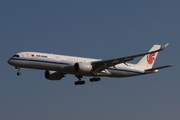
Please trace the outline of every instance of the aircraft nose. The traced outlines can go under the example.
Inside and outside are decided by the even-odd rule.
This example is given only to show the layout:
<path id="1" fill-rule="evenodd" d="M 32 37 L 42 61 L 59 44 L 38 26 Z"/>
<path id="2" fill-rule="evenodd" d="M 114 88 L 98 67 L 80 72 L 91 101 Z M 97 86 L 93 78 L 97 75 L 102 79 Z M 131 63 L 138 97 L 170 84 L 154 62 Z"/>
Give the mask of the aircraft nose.
<path id="1" fill-rule="evenodd" d="M 12 61 L 11 58 L 7 61 L 8 63 L 8 64 L 12 65 Z"/>

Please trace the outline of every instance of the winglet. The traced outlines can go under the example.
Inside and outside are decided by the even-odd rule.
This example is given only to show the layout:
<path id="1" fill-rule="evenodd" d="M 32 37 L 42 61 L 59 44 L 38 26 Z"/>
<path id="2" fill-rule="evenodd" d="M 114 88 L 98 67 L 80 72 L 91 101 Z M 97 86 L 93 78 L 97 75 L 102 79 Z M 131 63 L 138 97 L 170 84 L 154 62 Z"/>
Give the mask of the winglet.
<path id="1" fill-rule="evenodd" d="M 166 48 L 169 44 L 168 42 L 167 44 L 166 44 L 162 47 L 161 48 L 162 50 Z"/>

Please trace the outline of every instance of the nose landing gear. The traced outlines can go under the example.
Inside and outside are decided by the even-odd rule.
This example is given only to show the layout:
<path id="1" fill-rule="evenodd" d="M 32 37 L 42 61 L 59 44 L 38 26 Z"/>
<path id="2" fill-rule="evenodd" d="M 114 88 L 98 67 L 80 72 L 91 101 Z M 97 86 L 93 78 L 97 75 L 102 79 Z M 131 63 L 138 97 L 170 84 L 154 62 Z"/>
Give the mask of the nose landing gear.
<path id="1" fill-rule="evenodd" d="M 17 71 L 17 75 L 20 76 L 21 75 L 20 68 L 19 67 L 15 67 L 15 68 Z"/>

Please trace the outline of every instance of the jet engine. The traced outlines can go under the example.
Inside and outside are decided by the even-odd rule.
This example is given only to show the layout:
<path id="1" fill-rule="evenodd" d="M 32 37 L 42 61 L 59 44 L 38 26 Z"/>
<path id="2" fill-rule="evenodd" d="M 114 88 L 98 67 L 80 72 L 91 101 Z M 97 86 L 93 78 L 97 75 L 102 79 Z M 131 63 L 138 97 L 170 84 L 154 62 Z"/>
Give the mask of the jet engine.
<path id="1" fill-rule="evenodd" d="M 56 71 L 52 71 L 46 70 L 45 73 L 45 78 L 49 80 L 61 80 L 64 76 L 65 78 L 64 74 Z"/>
<path id="2" fill-rule="evenodd" d="M 87 73 L 91 72 L 92 70 L 92 65 L 89 63 L 75 63 L 74 68 L 76 72 Z"/>

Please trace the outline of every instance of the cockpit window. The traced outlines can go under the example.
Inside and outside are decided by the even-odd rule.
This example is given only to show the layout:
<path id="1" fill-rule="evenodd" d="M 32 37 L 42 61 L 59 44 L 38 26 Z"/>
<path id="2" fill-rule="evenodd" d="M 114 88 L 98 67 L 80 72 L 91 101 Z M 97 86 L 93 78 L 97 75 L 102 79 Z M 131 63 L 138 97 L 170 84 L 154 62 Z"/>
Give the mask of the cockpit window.
<path id="1" fill-rule="evenodd" d="M 21 57 L 18 55 L 13 55 L 13 57 Z"/>

